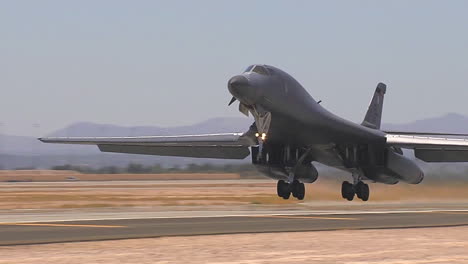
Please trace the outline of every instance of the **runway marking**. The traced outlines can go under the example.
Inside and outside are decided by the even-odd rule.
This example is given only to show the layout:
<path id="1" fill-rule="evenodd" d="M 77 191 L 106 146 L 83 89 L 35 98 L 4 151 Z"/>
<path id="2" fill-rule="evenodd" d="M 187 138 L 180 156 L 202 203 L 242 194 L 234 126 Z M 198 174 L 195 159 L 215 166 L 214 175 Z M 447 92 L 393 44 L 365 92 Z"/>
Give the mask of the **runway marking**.
<path id="1" fill-rule="evenodd" d="M 432 212 L 435 213 L 444 214 L 459 215 L 468 215 L 468 212 L 456 211 L 450 212 L 446 212 L 440 211 L 442 212 Z"/>
<path id="2" fill-rule="evenodd" d="M 0 223 L 0 225 L 23 226 L 38 226 L 57 227 L 82 227 L 101 228 L 123 228 L 127 226 L 113 225 L 96 225 L 76 224 L 62 224 L 44 223 Z"/>
<path id="3" fill-rule="evenodd" d="M 359 220 L 359 218 L 355 218 L 339 217 L 332 217 L 312 216 L 304 216 L 286 215 L 263 215 L 258 216 L 251 216 L 254 217 L 271 218 L 275 218 L 294 219 L 314 219 L 333 220 L 350 220 L 352 221 Z"/>
<path id="4" fill-rule="evenodd" d="M 197 213 L 194 215 L 149 215 L 141 214 L 133 216 L 128 216 L 128 214 L 121 214 L 126 216 L 114 215 L 108 215 L 84 217 L 76 217 L 75 215 L 66 217 L 55 215 L 55 219 L 33 219 L 35 220 L 14 219 L 15 223 L 33 223 L 42 222 L 40 223 L 55 222 L 82 221 L 120 220 L 149 219 L 175 219 L 198 218 L 214 218 L 237 217 L 250 217 L 275 216 L 279 215 L 284 216 L 297 216 L 311 214 L 320 216 L 321 215 L 327 215 L 331 216 L 336 215 L 352 215 L 363 214 L 367 215 L 372 214 L 396 214 L 419 213 L 460 212 L 458 213 L 467 212 L 468 214 L 468 209 L 451 209 L 433 208 L 435 209 L 413 210 L 389 210 L 383 211 L 347 210 L 319 211 L 311 210 L 291 213 L 283 212 L 281 214 L 276 212 L 268 212 L 246 213 L 242 212 L 236 213 L 221 213 L 210 215 L 201 215 Z M 12 219 L 2 219 L 0 215 L 0 225 L 2 224 L 11 223 Z M 38 218 L 42 218 L 40 214 Z M 24 216 L 17 216 L 20 218 Z"/>

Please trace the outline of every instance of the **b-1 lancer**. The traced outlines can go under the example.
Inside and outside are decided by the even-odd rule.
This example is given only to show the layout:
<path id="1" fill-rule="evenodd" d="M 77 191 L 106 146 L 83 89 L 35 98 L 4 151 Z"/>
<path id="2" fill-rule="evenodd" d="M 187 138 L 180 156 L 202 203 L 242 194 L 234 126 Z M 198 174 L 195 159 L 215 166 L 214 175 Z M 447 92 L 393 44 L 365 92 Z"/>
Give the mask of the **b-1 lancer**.
<path id="1" fill-rule="evenodd" d="M 359 124 L 348 121 L 329 112 L 306 91 L 300 83 L 284 71 L 268 65 L 251 65 L 242 74 L 232 77 L 228 82 L 228 90 L 233 96 L 229 104 L 239 101 L 239 111 L 247 116 L 252 115 L 255 121 L 246 132 L 196 135 L 124 137 L 58 137 L 40 138 L 42 142 L 97 145 L 102 152 L 110 152 L 152 155 L 228 159 L 243 159 L 251 155 L 251 160 L 261 173 L 277 181 L 277 195 L 287 200 L 292 196 L 300 200 L 304 199 L 305 193 L 304 183 L 313 183 L 318 178 L 318 172 L 311 162 L 316 162 L 347 171 L 352 175 L 352 182 L 342 182 L 341 192 L 344 199 L 351 200 L 356 196 L 366 202 L 369 198 L 369 185 L 363 182 L 376 182 L 388 184 L 394 184 L 400 181 L 412 184 L 418 184 L 424 179 L 424 173 L 414 160 L 403 155 L 402 149 L 413 149 L 415 157 L 426 162 L 468 162 L 468 140 L 457 137 L 467 135 L 417 132 L 384 131 L 380 129 L 383 104 L 386 87 L 382 82 L 378 84 L 363 122 Z"/>

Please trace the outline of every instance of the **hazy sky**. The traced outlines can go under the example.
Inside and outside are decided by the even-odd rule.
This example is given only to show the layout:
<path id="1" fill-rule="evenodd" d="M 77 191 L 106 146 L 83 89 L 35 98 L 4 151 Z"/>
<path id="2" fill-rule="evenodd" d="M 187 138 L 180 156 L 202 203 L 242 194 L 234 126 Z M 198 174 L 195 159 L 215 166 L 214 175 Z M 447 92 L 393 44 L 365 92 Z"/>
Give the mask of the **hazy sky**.
<path id="1" fill-rule="evenodd" d="M 388 86 L 383 122 L 402 122 L 454 112 L 468 115 L 468 1 L 230 1 L 83 1 L 30 1 L 0 1 L 0 111 L 1 133 L 39 136 L 77 121 L 87 121 L 124 125 L 173 125 L 188 124 L 219 116 L 241 116 L 235 106 L 227 107 L 230 97 L 226 85 L 230 77 L 241 72 L 248 64 L 261 63 L 274 65 L 287 71 L 302 83 L 315 99 L 323 101 L 322 105 L 335 113 L 355 121 L 361 122 L 376 84 L 380 81 L 386 82 Z M 40 124 L 40 128 L 32 128 L 35 123 Z"/>

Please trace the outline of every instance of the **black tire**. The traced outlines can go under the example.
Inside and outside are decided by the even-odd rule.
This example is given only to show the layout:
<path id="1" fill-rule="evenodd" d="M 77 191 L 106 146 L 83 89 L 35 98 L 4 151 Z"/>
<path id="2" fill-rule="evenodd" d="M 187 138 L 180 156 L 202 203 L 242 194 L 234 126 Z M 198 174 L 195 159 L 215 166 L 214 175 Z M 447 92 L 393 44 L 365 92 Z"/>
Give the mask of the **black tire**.
<path id="1" fill-rule="evenodd" d="M 300 194 L 300 182 L 296 180 L 294 180 L 290 186 L 291 192 L 293 197 L 298 198 Z"/>
<path id="2" fill-rule="evenodd" d="M 282 199 L 283 195 L 283 187 L 282 185 L 286 183 L 282 180 L 279 180 L 277 183 L 277 193 L 278 197 L 281 197 Z"/>
<path id="3" fill-rule="evenodd" d="M 370 194 L 370 190 L 368 184 L 363 184 L 362 188 L 361 189 L 362 193 L 361 196 L 361 200 L 366 201 L 368 201 Z"/>
<path id="4" fill-rule="evenodd" d="M 304 183 L 299 183 L 296 188 L 297 188 L 297 192 L 298 190 L 296 197 L 299 200 L 304 200 L 305 196 L 305 187 Z"/>
<path id="5" fill-rule="evenodd" d="M 364 188 L 365 184 L 363 182 L 359 181 L 356 185 L 355 187 L 355 191 L 356 195 L 359 199 L 362 199 L 364 190 L 365 186 Z"/>
<path id="6" fill-rule="evenodd" d="M 346 181 L 342 183 L 342 196 L 349 201 L 352 201 L 354 199 L 355 193 L 354 189 L 352 184 Z"/>
<path id="7" fill-rule="evenodd" d="M 290 198 L 292 191 L 291 193 L 291 188 L 289 184 L 285 182 L 284 181 L 283 188 L 283 194 L 282 198 L 286 200 L 287 200 Z"/>
<path id="8" fill-rule="evenodd" d="M 286 200 L 290 198 L 291 192 L 289 184 L 282 180 L 279 180 L 277 186 L 277 192 L 279 197 L 281 197 Z"/>
<path id="9" fill-rule="evenodd" d="M 346 181 L 345 180 L 342 184 L 341 190 L 342 198 L 345 199 L 346 199 L 347 195 L 346 194 L 346 185 L 350 183 Z"/>

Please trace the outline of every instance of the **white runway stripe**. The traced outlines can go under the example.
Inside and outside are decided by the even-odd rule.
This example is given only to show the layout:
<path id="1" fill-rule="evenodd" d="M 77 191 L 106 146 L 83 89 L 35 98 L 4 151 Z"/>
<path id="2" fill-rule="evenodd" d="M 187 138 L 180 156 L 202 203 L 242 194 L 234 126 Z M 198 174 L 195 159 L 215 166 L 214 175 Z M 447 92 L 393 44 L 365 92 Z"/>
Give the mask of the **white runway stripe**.
<path id="1" fill-rule="evenodd" d="M 77 211 L 72 213 L 68 212 L 56 213 L 47 212 L 41 213 L 27 213 L 21 214 L 17 213 L 0 215 L 0 223 L 23 223 L 46 222 L 92 221 L 103 220 L 120 220 L 143 219 L 188 218 L 226 217 L 272 216 L 289 216 L 308 215 L 312 216 L 335 215 L 348 215 L 371 214 L 393 214 L 416 213 L 433 213 L 437 212 L 456 213 L 456 212 L 463 213 L 468 212 L 468 209 L 445 209 L 441 208 L 439 209 L 386 210 L 323 210 L 317 211 L 313 210 L 287 211 L 239 211 L 235 212 L 231 211 L 182 211 L 160 212 L 108 212 L 104 213 L 92 212 L 81 212 Z"/>

